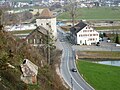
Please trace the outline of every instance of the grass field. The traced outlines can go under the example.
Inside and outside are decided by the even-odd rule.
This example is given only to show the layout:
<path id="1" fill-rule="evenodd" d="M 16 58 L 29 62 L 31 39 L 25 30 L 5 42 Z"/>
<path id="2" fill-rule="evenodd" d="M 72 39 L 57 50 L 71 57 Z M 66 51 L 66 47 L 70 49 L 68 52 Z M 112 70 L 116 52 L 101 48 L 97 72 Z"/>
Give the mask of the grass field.
<path id="1" fill-rule="evenodd" d="M 94 90 L 120 90 L 120 67 L 112 66 L 97 64 L 85 61 L 79 60 L 81 61 L 77 61 L 77 66 L 80 73 L 83 74 L 84 79 L 92 86 L 96 89 Z"/>
<path id="2" fill-rule="evenodd" d="M 107 20 L 114 19 L 115 20 L 120 19 L 120 8 L 116 7 L 117 8 L 103 7 L 100 7 L 96 8 L 81 8 L 77 9 L 77 12 L 76 19 L 100 19 Z M 65 12 L 61 14 L 58 16 L 58 19 L 70 19 L 70 15 L 69 12 Z"/>
<path id="3" fill-rule="evenodd" d="M 10 1 L 19 2 L 30 2 L 32 0 L 12 0 Z"/>
<path id="4" fill-rule="evenodd" d="M 10 1 L 19 2 L 30 2 L 32 0 L 12 0 Z M 3 0 L 0 0 L 1 1 Z"/>
<path id="5" fill-rule="evenodd" d="M 33 31 L 34 30 L 23 30 L 19 31 L 11 31 L 12 34 L 27 34 Z"/>

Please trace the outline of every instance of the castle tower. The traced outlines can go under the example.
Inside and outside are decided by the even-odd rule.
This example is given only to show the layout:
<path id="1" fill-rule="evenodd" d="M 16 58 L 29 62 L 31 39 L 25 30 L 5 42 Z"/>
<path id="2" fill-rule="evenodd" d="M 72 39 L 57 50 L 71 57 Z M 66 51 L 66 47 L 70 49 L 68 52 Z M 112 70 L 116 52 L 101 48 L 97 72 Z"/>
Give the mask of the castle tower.
<path id="1" fill-rule="evenodd" d="M 35 20 L 37 21 L 36 22 L 37 26 L 41 26 L 45 28 L 46 30 L 51 31 L 55 39 L 57 38 L 57 34 L 56 25 L 56 17 L 52 15 L 54 14 L 47 8 L 45 8 L 42 12 L 39 18 Z"/>

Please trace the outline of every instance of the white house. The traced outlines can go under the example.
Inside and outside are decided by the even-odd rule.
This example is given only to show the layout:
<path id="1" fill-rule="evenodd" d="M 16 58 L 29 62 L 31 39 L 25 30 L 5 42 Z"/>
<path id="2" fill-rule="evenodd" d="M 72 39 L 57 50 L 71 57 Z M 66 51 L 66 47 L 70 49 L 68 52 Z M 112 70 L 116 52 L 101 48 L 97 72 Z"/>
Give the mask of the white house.
<path id="1" fill-rule="evenodd" d="M 57 34 L 56 23 L 56 17 L 52 15 L 54 14 L 47 8 L 45 8 L 42 12 L 39 18 L 35 20 L 37 21 L 36 22 L 37 26 L 41 26 L 45 28 L 45 29 L 49 31 L 53 34 L 54 38 L 57 38 Z"/>
<path id="2" fill-rule="evenodd" d="M 93 29 L 90 25 L 85 24 L 84 22 L 80 21 L 79 23 L 70 29 L 70 30 L 74 37 L 76 44 L 82 45 L 86 45 L 97 44 L 95 43 L 99 42 L 99 33 Z"/>

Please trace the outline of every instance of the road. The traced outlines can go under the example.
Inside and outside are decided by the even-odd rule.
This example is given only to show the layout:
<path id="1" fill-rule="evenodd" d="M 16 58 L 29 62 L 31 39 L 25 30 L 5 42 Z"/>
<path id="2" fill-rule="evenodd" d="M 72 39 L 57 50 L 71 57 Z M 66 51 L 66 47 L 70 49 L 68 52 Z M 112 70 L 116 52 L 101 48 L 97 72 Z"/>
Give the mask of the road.
<path id="1" fill-rule="evenodd" d="M 70 86 L 71 90 L 93 90 L 93 88 L 86 83 L 83 79 L 81 75 L 77 72 L 72 72 L 71 70 L 72 68 L 76 68 L 75 59 L 74 60 L 75 54 L 74 56 L 74 51 L 69 43 L 67 43 L 64 37 L 64 32 L 60 32 L 60 30 L 58 34 L 59 39 L 61 42 L 63 48 L 63 52 L 62 56 L 60 69 L 61 73 L 62 76 L 66 83 Z"/>

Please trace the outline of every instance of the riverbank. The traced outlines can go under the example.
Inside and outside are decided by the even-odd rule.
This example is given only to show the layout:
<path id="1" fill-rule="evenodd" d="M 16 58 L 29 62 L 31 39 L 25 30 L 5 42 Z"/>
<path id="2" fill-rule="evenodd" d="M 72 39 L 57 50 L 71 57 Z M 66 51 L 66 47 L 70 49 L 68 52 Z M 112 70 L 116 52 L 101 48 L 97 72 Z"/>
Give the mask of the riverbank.
<path id="1" fill-rule="evenodd" d="M 76 62 L 77 66 L 77 67 L 80 73 L 87 82 L 94 88 L 96 89 L 94 90 L 119 90 L 120 88 L 120 67 L 105 65 L 98 64 L 94 63 L 81 60 L 79 60 Z"/>
<path id="2" fill-rule="evenodd" d="M 120 60 L 120 52 L 116 52 L 106 51 L 84 51 L 80 52 L 82 51 L 77 51 L 78 58 L 81 59 L 87 59 L 95 61 L 109 60 Z"/>

